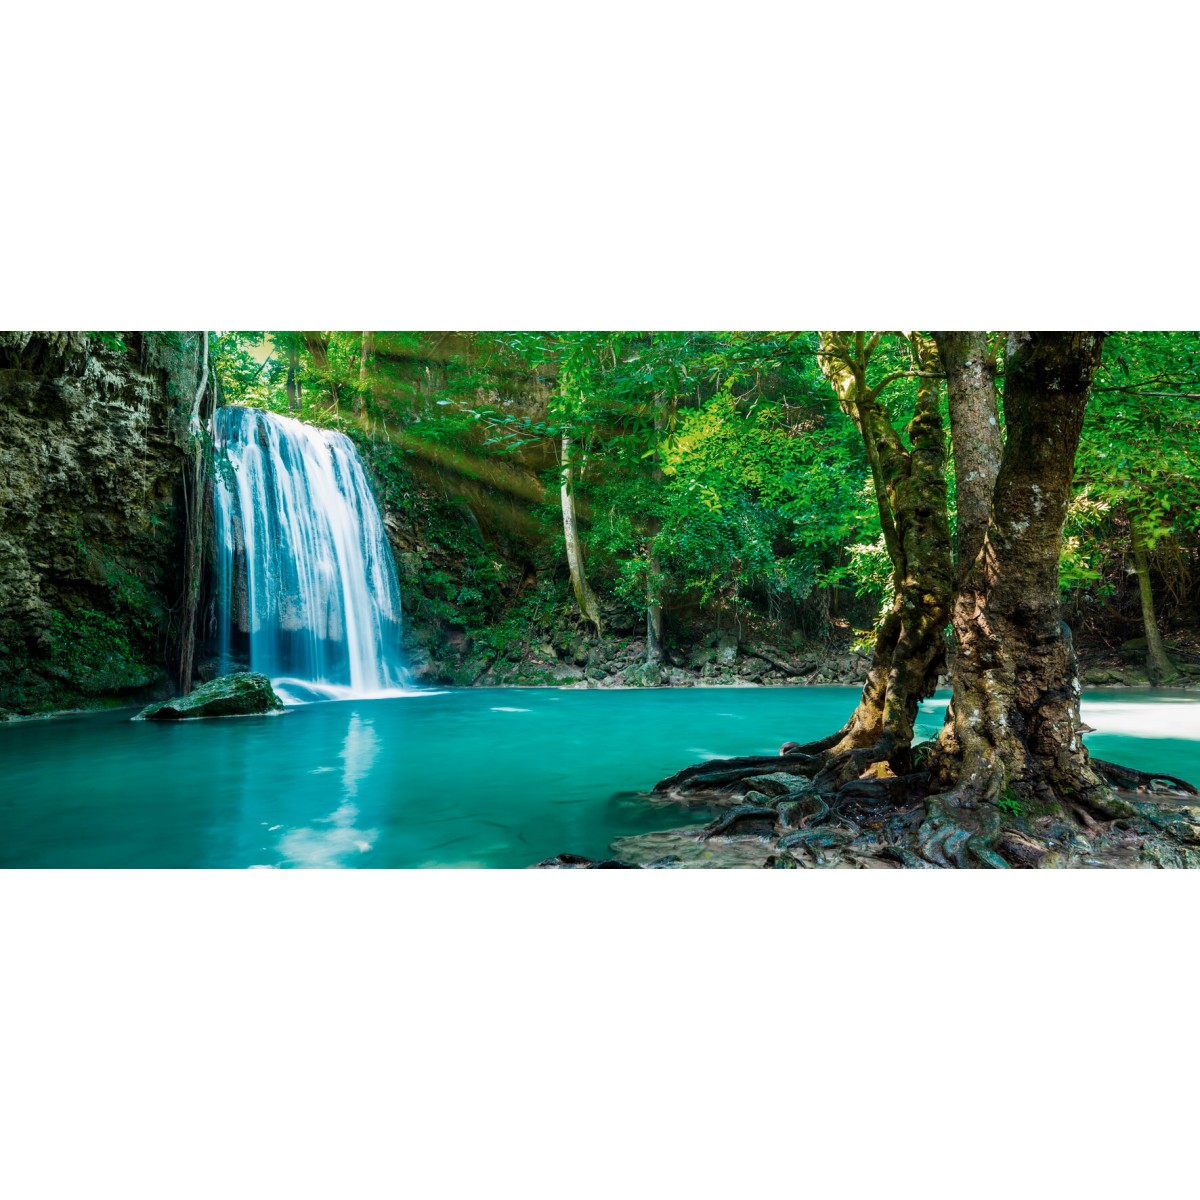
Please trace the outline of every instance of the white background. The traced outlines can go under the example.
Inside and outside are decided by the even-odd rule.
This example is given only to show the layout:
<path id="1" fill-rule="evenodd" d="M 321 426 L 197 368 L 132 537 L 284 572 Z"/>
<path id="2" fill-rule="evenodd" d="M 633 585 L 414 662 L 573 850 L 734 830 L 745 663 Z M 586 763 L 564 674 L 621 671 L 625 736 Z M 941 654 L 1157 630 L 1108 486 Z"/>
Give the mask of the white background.
<path id="1" fill-rule="evenodd" d="M 13 1197 L 535 1197 L 1168 1195 L 1194 1191 L 1196 878 L 1172 873 L 499 873 L 4 872 L 0 882 L 0 1190 Z M 1180 327 L 1196 324 L 1194 17 L 1166 3 L 667 4 L 575 5 L 57 4 L 6 10 L 0 30 L 0 325 L 27 328 L 429 328 Z"/>

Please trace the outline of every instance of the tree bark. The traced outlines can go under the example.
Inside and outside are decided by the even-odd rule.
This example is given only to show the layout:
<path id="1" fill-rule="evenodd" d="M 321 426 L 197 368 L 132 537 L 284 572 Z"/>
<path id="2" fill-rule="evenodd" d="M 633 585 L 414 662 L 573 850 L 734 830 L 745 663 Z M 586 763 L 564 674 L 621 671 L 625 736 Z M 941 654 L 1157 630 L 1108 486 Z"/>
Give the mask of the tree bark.
<path id="1" fill-rule="evenodd" d="M 579 536 L 574 493 L 572 459 L 572 441 L 569 431 L 563 431 L 561 447 L 561 480 L 560 497 L 567 557 L 572 588 L 581 612 L 595 626 L 598 636 L 602 631 L 602 627 L 598 601 L 587 580 L 582 543 Z"/>
<path id="2" fill-rule="evenodd" d="M 1151 584 L 1149 562 L 1144 538 L 1140 530 L 1136 517 L 1130 514 L 1131 545 L 1135 571 L 1138 580 L 1143 622 L 1147 644 L 1146 666 L 1149 680 L 1152 685 L 1160 686 L 1178 679 L 1179 673 L 1171 662 L 1164 645 L 1156 615 Z"/>
<path id="3" fill-rule="evenodd" d="M 995 362 L 984 331 L 969 332 L 937 332 L 933 334 L 946 377 L 956 478 L 957 531 L 956 548 L 957 579 L 961 582 L 982 548 L 990 518 L 993 493 L 1003 451 L 995 379 Z"/>
<path id="4" fill-rule="evenodd" d="M 913 732 L 919 703 L 933 692 L 945 660 L 943 633 L 948 619 L 952 589 L 952 571 L 947 510 L 945 437 L 938 399 L 936 350 L 917 334 L 909 339 L 914 373 L 919 373 L 918 396 L 906 447 L 878 398 L 883 385 L 869 386 L 866 375 L 872 344 L 861 335 L 822 334 L 821 366 L 860 432 L 872 472 L 885 542 L 893 567 L 893 598 L 877 632 L 870 670 L 857 708 L 840 734 L 796 750 L 827 755 L 827 763 L 817 782 L 832 788 L 859 776 L 871 764 L 885 760 L 898 773 L 910 769 Z"/>
<path id="5" fill-rule="evenodd" d="M 1078 681 L 1070 632 L 1061 619 L 1058 571 L 1063 528 L 1074 472 L 1074 461 L 1092 381 L 1100 361 L 1103 333 L 1017 333 L 1009 333 L 1004 396 L 1007 435 L 982 548 L 966 571 L 954 609 L 953 697 L 935 755 L 939 777 L 950 790 L 944 798 L 951 806 L 968 808 L 1005 799 L 1036 814 L 1081 806 L 1103 809 L 1108 788 L 1090 766 L 1081 740 Z M 962 434 L 954 444 L 964 475 L 989 417 L 968 388 L 952 385 L 949 400 Z M 947 378 L 960 377 L 961 360 Z"/>

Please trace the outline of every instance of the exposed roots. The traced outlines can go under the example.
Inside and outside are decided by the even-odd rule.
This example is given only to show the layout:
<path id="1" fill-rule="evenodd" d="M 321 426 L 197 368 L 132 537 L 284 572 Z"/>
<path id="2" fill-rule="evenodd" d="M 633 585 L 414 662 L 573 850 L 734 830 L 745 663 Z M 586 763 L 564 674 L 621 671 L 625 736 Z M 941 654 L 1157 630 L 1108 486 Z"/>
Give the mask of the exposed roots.
<path id="1" fill-rule="evenodd" d="M 893 775 L 872 770 L 888 760 L 883 745 L 830 752 L 830 744 L 786 745 L 781 755 L 721 760 L 686 769 L 657 785 L 656 793 L 723 803 L 728 806 L 709 826 L 625 839 L 616 845 L 623 857 L 646 853 L 646 865 L 667 866 L 867 867 L 946 868 L 1200 866 L 1200 807 L 1187 802 L 1200 793 L 1187 781 L 1091 759 L 1091 770 L 1065 784 L 1036 770 L 1008 786 L 1003 768 L 982 756 L 960 765 L 947 790 L 934 790 L 950 771 L 948 762 L 931 763 L 932 769 Z"/>
<path id="2" fill-rule="evenodd" d="M 1196 787 L 1181 779 L 1167 774 L 1151 774 L 1095 758 L 1090 758 L 1090 765 L 1115 787 L 1164 796 L 1200 795 Z"/>
<path id="3" fill-rule="evenodd" d="M 927 862 L 935 866 L 965 868 L 970 866 L 1007 867 L 1008 863 L 994 848 L 1002 825 L 1000 809 L 987 802 L 968 807 L 955 803 L 952 796 L 930 798 L 926 805 L 925 817 L 917 831 L 916 852 Z"/>
<path id="4" fill-rule="evenodd" d="M 802 776 L 814 775 L 823 764 L 820 759 L 802 752 L 776 756 L 753 756 L 714 760 L 684 769 L 655 785 L 653 793 L 678 795 L 690 792 L 714 792 L 747 779 L 770 773 L 781 773 Z"/>

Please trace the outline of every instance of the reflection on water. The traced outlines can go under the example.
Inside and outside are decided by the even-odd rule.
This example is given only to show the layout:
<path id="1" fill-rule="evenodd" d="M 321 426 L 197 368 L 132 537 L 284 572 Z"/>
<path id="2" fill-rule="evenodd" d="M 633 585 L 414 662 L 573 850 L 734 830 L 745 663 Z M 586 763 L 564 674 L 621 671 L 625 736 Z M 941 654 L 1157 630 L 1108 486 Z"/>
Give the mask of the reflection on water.
<path id="1" fill-rule="evenodd" d="M 357 825 L 359 810 L 353 799 L 358 793 L 359 784 L 368 774 L 379 752 L 379 739 L 370 721 L 364 721 L 356 712 L 351 715 L 340 756 L 343 760 L 342 779 L 342 802 L 328 817 L 322 818 L 312 826 L 291 830 L 280 839 L 279 849 L 289 864 L 307 867 L 339 867 L 348 865 L 348 860 L 369 851 L 378 835 L 378 829 L 360 829 Z M 315 768 L 319 772 L 332 768 Z"/>
<path id="2" fill-rule="evenodd" d="M 308 704 L 276 717 L 157 724 L 128 721 L 129 713 L 100 713 L 0 727 L 0 866 L 151 867 L 274 867 L 525 866 L 562 851 L 604 857 L 614 838 L 705 819 L 705 815 L 646 805 L 636 793 L 686 764 L 713 757 L 776 752 L 783 741 L 810 741 L 840 726 L 859 699 L 851 688 L 634 690 L 466 690 L 391 699 Z M 1084 705 L 1088 746 L 1100 757 L 1200 782 L 1200 698 L 1176 692 L 1088 693 Z M 933 737 L 944 719 L 944 697 L 923 705 L 920 732 Z"/>

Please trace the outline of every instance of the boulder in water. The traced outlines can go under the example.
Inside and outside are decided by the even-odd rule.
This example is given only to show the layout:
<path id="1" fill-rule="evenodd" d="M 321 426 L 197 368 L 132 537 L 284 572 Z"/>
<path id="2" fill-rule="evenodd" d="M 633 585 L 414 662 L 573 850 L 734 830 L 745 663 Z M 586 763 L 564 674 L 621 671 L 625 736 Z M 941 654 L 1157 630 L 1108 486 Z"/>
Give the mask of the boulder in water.
<path id="1" fill-rule="evenodd" d="M 261 673 L 239 672 L 220 677 L 198 687 L 187 695 L 149 705 L 139 713 L 135 720 L 171 721 L 209 717 L 271 714 L 284 711 L 284 706 L 276 695 L 268 678 Z"/>

